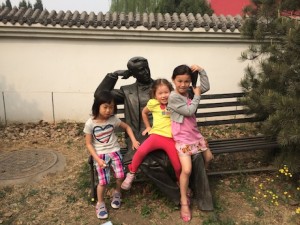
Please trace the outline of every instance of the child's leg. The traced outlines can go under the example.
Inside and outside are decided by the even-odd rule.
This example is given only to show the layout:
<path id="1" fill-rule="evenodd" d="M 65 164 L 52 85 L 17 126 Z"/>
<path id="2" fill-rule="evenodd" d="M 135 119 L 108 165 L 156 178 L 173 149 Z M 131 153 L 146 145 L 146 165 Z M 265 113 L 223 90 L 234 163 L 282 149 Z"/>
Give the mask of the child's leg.
<path id="1" fill-rule="evenodd" d="M 191 214 L 189 206 L 189 200 L 187 196 L 187 193 L 189 184 L 189 180 L 192 168 L 191 156 L 184 155 L 179 157 L 181 164 L 182 170 L 180 176 L 180 186 L 181 206 L 181 216 L 184 221 L 189 221 L 191 218 Z"/>
<path id="2" fill-rule="evenodd" d="M 175 142 L 172 138 L 162 137 L 161 135 L 161 140 L 157 140 L 166 144 L 165 145 L 163 148 L 164 150 L 167 154 L 173 167 L 177 179 L 179 182 L 181 170 L 181 165 L 176 148 L 175 147 Z"/>
<path id="3" fill-rule="evenodd" d="M 140 165 L 143 161 L 146 156 L 152 151 L 157 149 L 156 147 L 157 141 L 156 143 L 155 136 L 157 135 L 150 135 L 142 144 L 136 151 L 132 159 L 131 165 L 130 163 L 128 167 L 131 173 L 136 173 Z"/>
<path id="4" fill-rule="evenodd" d="M 123 179 L 123 178 L 121 179 L 117 178 L 116 181 L 116 187 L 114 192 L 113 193 L 111 204 L 112 208 L 117 209 L 119 209 L 121 205 L 121 186 Z"/>
<path id="5" fill-rule="evenodd" d="M 191 156 L 184 155 L 179 157 L 181 163 L 182 171 L 181 169 L 180 180 L 180 189 L 181 199 L 181 203 L 185 204 L 189 203 L 188 202 L 187 192 L 189 184 L 189 180 L 192 168 Z"/>
<path id="6" fill-rule="evenodd" d="M 135 176 L 134 173 L 136 173 L 138 169 L 138 168 L 143 161 L 144 159 L 149 153 L 160 149 L 165 151 L 168 155 L 172 164 L 173 168 L 174 168 L 177 179 L 179 179 L 181 168 L 180 162 L 178 158 L 177 152 L 175 148 L 175 143 L 172 138 L 167 138 L 160 135 L 152 134 L 142 143 L 142 144 L 138 149 L 134 155 L 132 159 L 132 162 L 128 166 L 130 173 L 127 173 L 126 178 L 123 182 L 121 186 L 121 188 L 125 190 L 129 190 L 133 181 Z"/>
<path id="7" fill-rule="evenodd" d="M 121 185 L 124 178 L 124 171 L 122 161 L 122 156 L 120 152 L 113 152 L 115 153 L 110 153 L 111 161 L 111 165 L 114 171 L 116 180 L 116 188 L 114 192 L 113 193 L 113 198 L 111 204 L 112 208 L 116 209 L 120 208 L 121 204 Z"/>
<path id="8" fill-rule="evenodd" d="M 205 169 L 208 169 L 209 163 L 209 162 L 214 158 L 212 153 L 210 149 L 209 148 L 203 152 L 203 155 L 205 163 Z"/>
<path id="9" fill-rule="evenodd" d="M 98 179 L 99 183 L 97 186 L 97 193 L 98 203 L 104 203 L 104 195 L 106 188 L 106 187 L 110 180 L 110 167 L 100 168 L 97 163 L 96 166 L 96 167 L 98 175 Z M 98 157 L 106 162 L 110 161 L 109 160 L 109 155 L 107 154 L 100 154 Z"/>
<path id="10" fill-rule="evenodd" d="M 104 219 L 108 218 L 108 213 L 105 205 L 104 196 L 107 184 L 109 183 L 110 179 L 110 169 L 109 167 L 101 168 L 97 165 L 96 165 L 98 176 L 99 183 L 97 186 L 97 195 L 98 201 L 96 205 L 96 214 L 99 219 Z M 99 158 L 103 159 L 106 163 L 108 163 L 109 157 L 107 154 L 101 154 L 100 153 Z"/>
<path id="11" fill-rule="evenodd" d="M 132 163 L 128 165 L 129 173 L 126 174 L 126 178 L 125 179 L 121 185 L 121 188 L 125 190 L 129 190 L 131 187 L 131 185 L 135 177 L 135 174 L 146 156 L 148 154 L 153 150 L 152 145 L 155 141 L 153 139 L 153 135 L 150 135 L 136 151 L 133 156 L 131 162 Z"/>
<path id="12" fill-rule="evenodd" d="M 120 152 L 121 151 L 117 151 L 109 154 L 111 161 L 111 166 L 114 172 L 114 173 L 116 180 L 116 191 L 119 192 L 121 191 L 121 188 L 120 188 L 123 178 L 124 180 L 125 174 L 124 169 L 122 161 L 122 156 Z"/>
<path id="13" fill-rule="evenodd" d="M 104 194 L 106 189 L 106 185 L 102 185 L 98 184 L 97 187 L 97 194 L 98 204 L 103 203 L 104 203 Z"/>
<path id="14" fill-rule="evenodd" d="M 123 181 L 123 179 L 116 178 L 116 186 L 115 191 L 120 193 L 121 191 L 121 185 Z"/>
<path id="15" fill-rule="evenodd" d="M 107 219 L 108 217 L 108 213 L 105 205 L 104 198 L 104 194 L 106 189 L 106 185 L 102 185 L 98 184 L 97 189 L 97 193 L 98 201 L 95 208 L 96 208 L 96 214 L 97 218 L 102 219 Z"/>

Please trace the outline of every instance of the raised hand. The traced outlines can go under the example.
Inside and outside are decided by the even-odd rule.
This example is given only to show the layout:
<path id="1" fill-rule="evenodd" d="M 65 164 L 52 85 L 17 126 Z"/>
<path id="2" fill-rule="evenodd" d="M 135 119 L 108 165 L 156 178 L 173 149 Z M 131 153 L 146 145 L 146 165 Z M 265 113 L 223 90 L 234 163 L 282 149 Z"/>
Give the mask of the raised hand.
<path id="1" fill-rule="evenodd" d="M 127 79 L 131 76 L 131 72 L 128 70 L 118 70 L 113 73 L 115 76 L 122 77 L 121 79 Z"/>

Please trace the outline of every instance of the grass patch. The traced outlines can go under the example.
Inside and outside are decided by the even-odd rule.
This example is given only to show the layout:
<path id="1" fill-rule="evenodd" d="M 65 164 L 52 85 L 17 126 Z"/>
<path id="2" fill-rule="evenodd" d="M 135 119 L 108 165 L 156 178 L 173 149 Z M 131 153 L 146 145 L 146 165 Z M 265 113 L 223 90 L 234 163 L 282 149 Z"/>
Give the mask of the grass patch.
<path id="1" fill-rule="evenodd" d="M 295 214 L 300 215 L 300 209 L 299 205 L 300 199 L 300 185 L 293 180 L 293 175 L 285 164 L 281 169 L 279 169 L 278 173 L 270 176 L 266 176 L 258 178 L 258 184 L 255 191 L 252 196 L 253 200 L 260 203 L 264 202 L 268 203 L 270 207 L 275 207 L 281 205 L 295 205 Z"/>
<path id="2" fill-rule="evenodd" d="M 28 196 L 34 196 L 38 194 L 39 192 L 39 190 L 33 189 L 29 191 Z"/>
<path id="3" fill-rule="evenodd" d="M 74 195 L 67 195 L 66 202 L 69 203 L 75 203 L 77 200 L 76 196 Z"/>
<path id="4" fill-rule="evenodd" d="M 144 204 L 146 205 L 143 205 L 141 209 L 141 213 L 142 217 L 146 218 L 150 217 L 153 212 L 153 210 L 148 204 Z"/>
<path id="5" fill-rule="evenodd" d="M 212 215 L 207 219 L 203 221 L 202 225 L 235 225 L 236 223 L 231 219 L 227 218 L 223 220 L 220 219 L 217 214 L 214 214 Z"/>
<path id="6" fill-rule="evenodd" d="M 81 170 L 80 170 L 76 187 L 81 197 L 87 200 L 88 201 L 90 201 L 90 191 L 91 187 L 90 174 L 90 168 L 88 163 L 84 163 L 81 168 Z"/>

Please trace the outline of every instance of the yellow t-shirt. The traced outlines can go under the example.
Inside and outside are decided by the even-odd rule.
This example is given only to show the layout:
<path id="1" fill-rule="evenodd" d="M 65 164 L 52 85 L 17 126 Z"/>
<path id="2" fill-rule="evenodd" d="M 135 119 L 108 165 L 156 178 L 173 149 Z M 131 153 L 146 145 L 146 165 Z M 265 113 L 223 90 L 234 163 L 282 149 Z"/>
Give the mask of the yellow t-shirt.
<path id="1" fill-rule="evenodd" d="M 147 107 L 152 114 L 153 118 L 153 125 L 151 131 L 150 130 L 149 134 L 156 134 L 167 137 L 172 137 L 171 128 L 171 124 L 170 113 L 165 105 L 160 105 L 160 103 L 155 99 L 150 99 L 148 102 L 146 107 Z"/>

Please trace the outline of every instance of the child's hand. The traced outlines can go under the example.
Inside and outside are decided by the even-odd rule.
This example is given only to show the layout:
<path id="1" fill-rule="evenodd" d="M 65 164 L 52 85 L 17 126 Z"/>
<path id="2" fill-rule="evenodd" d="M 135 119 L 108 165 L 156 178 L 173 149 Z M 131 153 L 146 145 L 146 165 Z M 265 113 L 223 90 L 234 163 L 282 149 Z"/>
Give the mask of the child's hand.
<path id="1" fill-rule="evenodd" d="M 198 71 L 198 72 L 203 70 L 203 68 L 197 65 L 193 65 L 189 68 L 191 68 L 192 72 Z"/>
<path id="2" fill-rule="evenodd" d="M 142 133 L 143 137 L 144 136 L 148 133 L 149 133 L 149 132 L 151 129 L 151 127 L 147 127 Z"/>
<path id="3" fill-rule="evenodd" d="M 97 162 L 100 168 L 104 169 L 106 166 L 107 168 L 107 166 L 104 160 L 102 159 L 97 159 Z"/>
<path id="4" fill-rule="evenodd" d="M 132 142 L 132 149 L 134 150 L 139 149 L 137 148 L 141 145 L 140 144 L 139 142 L 135 140 L 135 141 Z"/>

